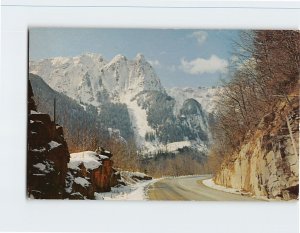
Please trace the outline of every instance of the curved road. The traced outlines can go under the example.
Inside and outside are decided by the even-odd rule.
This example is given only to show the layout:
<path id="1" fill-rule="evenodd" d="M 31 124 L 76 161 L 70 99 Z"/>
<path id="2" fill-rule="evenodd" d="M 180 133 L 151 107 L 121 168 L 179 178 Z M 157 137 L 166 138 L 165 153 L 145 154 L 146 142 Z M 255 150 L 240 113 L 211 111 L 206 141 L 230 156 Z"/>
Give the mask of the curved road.
<path id="1" fill-rule="evenodd" d="M 155 183 L 151 184 L 148 188 L 148 196 L 149 200 L 186 200 L 209 201 L 259 201 L 250 197 L 225 192 L 213 189 L 206 186 L 201 181 L 212 177 L 208 175 L 203 175 L 201 176 L 184 177 L 166 178 L 160 180 Z"/>

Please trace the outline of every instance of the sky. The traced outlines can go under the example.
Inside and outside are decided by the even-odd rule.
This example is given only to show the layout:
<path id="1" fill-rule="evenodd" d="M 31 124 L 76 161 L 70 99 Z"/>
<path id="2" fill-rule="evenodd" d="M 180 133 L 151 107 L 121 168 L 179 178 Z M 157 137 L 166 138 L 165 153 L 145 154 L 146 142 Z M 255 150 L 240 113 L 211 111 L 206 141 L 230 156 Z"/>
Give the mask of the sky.
<path id="1" fill-rule="evenodd" d="M 37 60 L 59 56 L 66 57 L 70 57 L 75 56 L 89 52 L 94 53 L 98 53 L 108 60 L 119 54 L 125 55 L 128 59 L 133 59 L 137 53 L 142 53 L 155 69 L 163 84 L 166 88 L 175 87 L 187 87 L 210 86 L 220 85 L 220 79 L 228 77 L 228 71 L 227 67 L 232 57 L 233 45 L 233 41 L 239 40 L 239 30 L 212 30 L 190 29 L 108 29 L 86 28 L 34 28 L 29 30 L 29 60 Z"/>

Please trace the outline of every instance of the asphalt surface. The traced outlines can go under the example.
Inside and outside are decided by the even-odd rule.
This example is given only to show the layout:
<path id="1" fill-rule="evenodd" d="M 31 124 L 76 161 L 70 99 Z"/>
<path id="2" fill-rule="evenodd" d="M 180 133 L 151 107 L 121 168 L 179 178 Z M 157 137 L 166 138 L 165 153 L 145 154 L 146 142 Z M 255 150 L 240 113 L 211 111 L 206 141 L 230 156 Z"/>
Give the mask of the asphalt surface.
<path id="1" fill-rule="evenodd" d="M 147 193 L 149 200 L 175 200 L 190 201 L 194 200 L 197 201 L 260 201 L 250 197 L 237 194 L 229 193 L 221 191 L 205 186 L 202 182 L 202 180 L 210 178 L 210 175 L 203 175 L 201 176 L 182 177 L 166 178 L 162 179 L 150 185 Z"/>

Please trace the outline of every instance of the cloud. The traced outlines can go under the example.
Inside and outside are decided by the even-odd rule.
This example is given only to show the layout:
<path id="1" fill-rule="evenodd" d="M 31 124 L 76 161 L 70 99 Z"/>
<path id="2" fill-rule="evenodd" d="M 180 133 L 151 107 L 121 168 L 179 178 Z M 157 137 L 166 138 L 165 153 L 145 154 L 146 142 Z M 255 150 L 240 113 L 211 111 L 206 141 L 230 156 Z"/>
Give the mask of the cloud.
<path id="1" fill-rule="evenodd" d="M 158 66 L 156 67 L 160 66 L 160 62 L 157 60 L 148 60 L 149 63 L 153 66 Z"/>
<path id="2" fill-rule="evenodd" d="M 194 38 L 196 38 L 197 41 L 199 45 L 202 45 L 206 40 L 208 36 L 208 33 L 204 31 L 197 31 L 193 32 L 190 36 Z"/>
<path id="3" fill-rule="evenodd" d="M 181 65 L 178 67 L 186 73 L 194 75 L 206 73 L 216 73 L 214 72 L 227 73 L 228 61 L 224 59 L 222 59 L 215 55 L 210 55 L 212 56 L 208 59 L 200 58 L 193 59 L 195 60 L 188 61 L 184 58 L 181 59 Z"/>

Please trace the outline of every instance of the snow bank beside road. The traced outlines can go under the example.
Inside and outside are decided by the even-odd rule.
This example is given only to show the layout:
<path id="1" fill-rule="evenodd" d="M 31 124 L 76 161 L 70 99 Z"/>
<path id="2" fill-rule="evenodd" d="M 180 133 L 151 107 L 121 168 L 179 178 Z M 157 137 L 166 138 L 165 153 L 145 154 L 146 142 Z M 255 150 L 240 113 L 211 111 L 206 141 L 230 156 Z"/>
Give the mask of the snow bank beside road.
<path id="1" fill-rule="evenodd" d="M 248 195 L 250 194 L 237 189 L 225 187 L 220 185 L 215 184 L 215 183 L 212 178 L 204 180 L 201 182 L 206 186 L 213 189 L 230 193 L 244 195 Z"/>
<path id="2" fill-rule="evenodd" d="M 112 187 L 110 192 L 100 193 L 95 193 L 95 199 L 98 200 L 147 200 L 147 196 L 146 195 L 149 185 L 157 181 L 158 180 L 147 180 L 149 181 L 138 182 L 135 184 L 130 185 L 126 186 L 116 187 Z"/>
<path id="3" fill-rule="evenodd" d="M 223 186 L 215 184 L 215 183 L 212 178 L 204 180 L 201 182 L 206 186 L 210 188 L 225 192 L 235 194 L 247 196 L 258 199 L 258 200 L 271 201 L 275 201 L 278 199 L 269 199 L 265 197 L 259 196 L 255 196 L 248 192 L 244 192 L 244 191 L 232 188 L 230 188 Z"/>
<path id="4" fill-rule="evenodd" d="M 147 192 L 149 185 L 150 185 L 158 180 L 158 179 L 153 180 L 152 177 L 140 172 L 120 171 L 121 178 L 120 181 L 125 185 L 120 185 L 117 187 L 112 187 L 110 192 L 94 193 L 95 199 L 98 200 L 147 200 Z"/>

